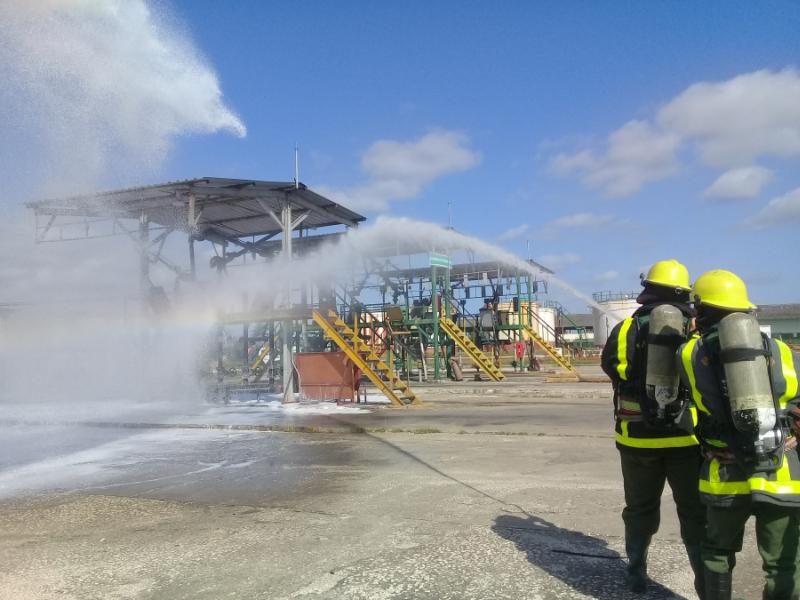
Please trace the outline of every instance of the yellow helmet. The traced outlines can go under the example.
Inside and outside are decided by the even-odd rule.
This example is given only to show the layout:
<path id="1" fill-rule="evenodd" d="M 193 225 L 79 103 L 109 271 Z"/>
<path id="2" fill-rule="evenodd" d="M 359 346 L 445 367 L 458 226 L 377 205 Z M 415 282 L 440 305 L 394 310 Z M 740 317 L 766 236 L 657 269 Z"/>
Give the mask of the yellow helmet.
<path id="1" fill-rule="evenodd" d="M 649 283 L 689 291 L 692 289 L 689 281 L 689 276 L 687 268 L 676 260 L 670 259 L 656 262 L 650 268 L 646 276 L 642 275 L 642 284 Z"/>
<path id="2" fill-rule="evenodd" d="M 697 278 L 692 289 L 693 302 L 736 311 L 747 311 L 758 308 L 749 301 L 746 286 L 742 279 L 730 271 L 717 269 L 705 272 Z"/>

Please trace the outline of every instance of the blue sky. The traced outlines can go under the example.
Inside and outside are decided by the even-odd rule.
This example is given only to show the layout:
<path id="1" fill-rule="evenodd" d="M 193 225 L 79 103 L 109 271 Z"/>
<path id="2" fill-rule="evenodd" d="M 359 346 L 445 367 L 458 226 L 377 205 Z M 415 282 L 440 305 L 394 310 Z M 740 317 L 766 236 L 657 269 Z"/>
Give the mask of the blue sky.
<path id="1" fill-rule="evenodd" d="M 779 156 L 767 150 L 754 156 L 711 164 L 698 158 L 697 140 L 713 133 L 701 133 L 678 147 L 673 172 L 619 196 L 582 181 L 583 172 L 554 173 L 553 157 L 592 148 L 601 156 L 607 136 L 634 119 L 652 123 L 660 109 L 697 82 L 725 82 L 760 69 L 776 74 L 800 61 L 800 6 L 791 2 L 762 5 L 746 2 L 626 2 L 512 3 L 466 2 L 408 3 L 316 2 L 225 3 L 192 0 L 171 5 L 219 75 L 226 102 L 248 126 L 247 139 L 218 136 L 181 140 L 168 167 L 169 175 L 210 174 L 251 177 L 291 178 L 293 143 L 301 145 L 302 180 L 325 191 L 342 192 L 369 185 L 370 178 L 361 166 L 362 157 L 377 140 L 411 143 L 431 132 L 455 132 L 462 137 L 454 147 L 467 148 L 479 157 L 421 185 L 413 197 L 391 201 L 377 212 L 361 206 L 369 217 L 382 211 L 445 223 L 448 201 L 454 202 L 456 227 L 524 254 L 529 239 L 534 258 L 551 261 L 563 276 L 586 291 L 636 288 L 641 267 L 666 256 L 683 260 L 695 275 L 709 268 L 730 268 L 749 281 L 754 299 L 761 302 L 797 302 L 799 287 L 791 265 L 797 263 L 798 202 L 789 207 L 794 223 L 768 223 L 759 229 L 741 224 L 773 199 L 799 188 L 798 151 Z M 773 171 L 749 198 L 703 198 L 704 191 L 724 172 L 755 165 Z M 770 95 L 770 79 L 751 85 Z"/>
<path id="2" fill-rule="evenodd" d="M 210 0 L 163 0 L 154 6 L 158 16 L 184 32 L 216 73 L 226 106 L 246 124 L 247 136 L 186 134 L 173 138 L 166 162 L 139 183 L 204 175 L 291 180 L 294 143 L 301 148 L 301 180 L 372 217 L 388 213 L 446 223 L 448 200 L 454 203 L 456 228 L 525 255 L 528 242 L 534 256 L 584 291 L 637 289 L 639 272 L 654 260 L 673 257 L 686 262 L 693 277 L 710 268 L 728 268 L 742 275 L 750 285 L 752 300 L 761 303 L 798 302 L 800 289 L 793 271 L 799 255 L 796 232 L 800 222 L 800 70 L 800 6 L 795 2 L 454 2 L 221 2 Z"/>

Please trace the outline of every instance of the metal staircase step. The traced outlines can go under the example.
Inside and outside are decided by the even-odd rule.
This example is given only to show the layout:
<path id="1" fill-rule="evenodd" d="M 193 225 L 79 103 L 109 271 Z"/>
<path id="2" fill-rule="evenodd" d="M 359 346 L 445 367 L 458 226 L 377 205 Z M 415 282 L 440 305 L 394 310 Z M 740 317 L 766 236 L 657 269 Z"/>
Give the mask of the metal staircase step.
<path id="1" fill-rule="evenodd" d="M 361 340 L 353 337 L 353 332 L 337 315 L 335 311 L 329 310 L 327 318 L 315 309 L 312 313 L 312 318 L 323 331 L 326 337 L 332 340 L 376 387 L 395 405 L 404 406 L 408 404 L 402 400 L 408 400 L 410 404 L 420 404 L 419 399 L 404 382 L 390 375 L 388 366 Z M 395 393 L 395 388 L 404 392 L 400 395 Z"/>
<path id="2" fill-rule="evenodd" d="M 523 327 L 526 332 L 558 365 L 571 372 L 575 372 L 575 369 L 568 358 L 561 356 L 554 347 L 541 336 L 528 326 Z"/>
<path id="3" fill-rule="evenodd" d="M 464 332 L 459 328 L 455 322 L 444 316 L 440 318 L 440 324 L 447 335 L 453 339 L 478 367 L 482 369 L 495 381 L 500 381 L 505 378 L 504 374 L 493 363 L 478 346 L 474 344 Z"/>

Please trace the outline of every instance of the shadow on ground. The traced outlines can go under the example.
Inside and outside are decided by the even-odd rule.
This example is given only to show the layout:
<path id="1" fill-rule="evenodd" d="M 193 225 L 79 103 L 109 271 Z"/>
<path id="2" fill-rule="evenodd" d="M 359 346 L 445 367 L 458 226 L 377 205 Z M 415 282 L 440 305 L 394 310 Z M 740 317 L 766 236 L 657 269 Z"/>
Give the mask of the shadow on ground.
<path id="1" fill-rule="evenodd" d="M 632 594 L 624 587 L 625 565 L 624 557 L 608 547 L 606 541 L 580 532 L 563 528 L 529 513 L 517 504 L 507 502 L 445 472 L 405 449 L 382 437 L 366 434 L 372 439 L 391 448 L 427 469 L 482 496 L 508 508 L 509 512 L 496 518 L 492 530 L 498 535 L 515 543 L 519 549 L 526 552 L 529 562 L 587 597 L 606 600 L 686 600 L 683 596 L 656 582 L 651 581 L 645 594 Z"/>
<path id="2" fill-rule="evenodd" d="M 605 599 L 616 599 L 627 598 L 673 600 L 684 597 L 651 580 L 646 594 L 633 595 L 624 587 L 625 565 L 624 557 L 608 547 L 604 540 L 558 526 L 541 518 L 525 513 L 525 517 L 507 514 L 498 516 L 492 528 L 498 535 L 515 543 L 518 549 L 525 551 L 529 562 L 552 576 L 557 578 L 578 592 L 592 598 Z"/>

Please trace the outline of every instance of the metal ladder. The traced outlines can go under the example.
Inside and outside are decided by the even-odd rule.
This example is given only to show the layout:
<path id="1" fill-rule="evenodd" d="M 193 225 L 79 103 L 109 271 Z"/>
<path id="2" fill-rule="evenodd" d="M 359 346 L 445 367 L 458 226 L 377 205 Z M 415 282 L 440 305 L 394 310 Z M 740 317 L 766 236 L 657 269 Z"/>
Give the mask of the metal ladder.
<path id="1" fill-rule="evenodd" d="M 559 354 L 554 346 L 545 340 L 541 335 L 536 332 L 529 326 L 525 325 L 524 330 L 558 365 L 567 370 L 574 373 L 578 373 L 568 358 Z"/>
<path id="2" fill-rule="evenodd" d="M 439 322 L 442 329 L 469 357 L 473 362 L 477 366 L 485 372 L 495 381 L 501 381 L 506 377 L 503 373 L 483 351 L 467 336 L 465 332 L 458 327 L 456 323 L 446 316 L 441 316 Z"/>
<path id="3" fill-rule="evenodd" d="M 313 320 L 323 330 L 324 334 L 336 344 L 361 371 L 394 405 L 403 406 L 410 404 L 418 405 L 422 403 L 409 386 L 393 373 L 388 365 L 371 350 L 368 345 L 355 335 L 353 331 L 333 310 L 329 310 L 327 317 L 315 309 L 312 313 Z"/>

